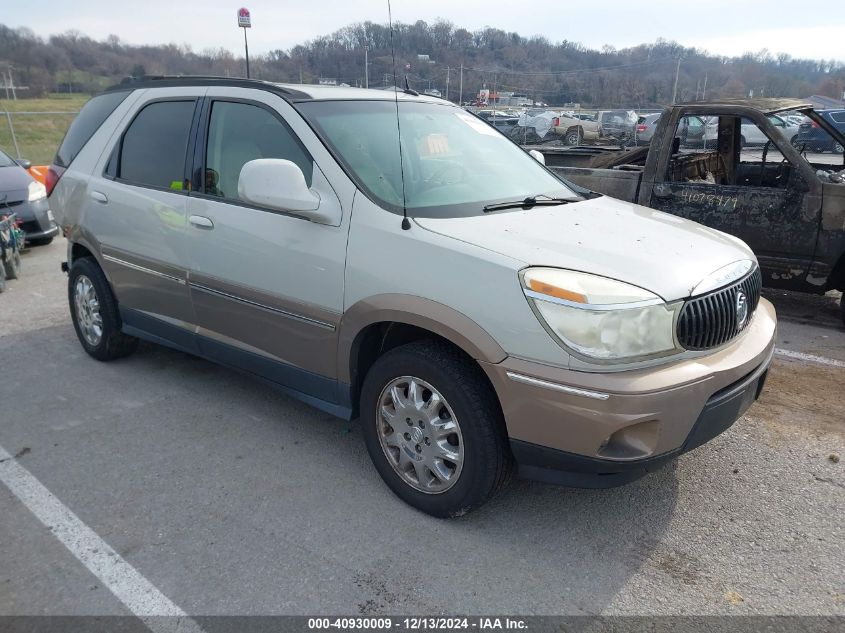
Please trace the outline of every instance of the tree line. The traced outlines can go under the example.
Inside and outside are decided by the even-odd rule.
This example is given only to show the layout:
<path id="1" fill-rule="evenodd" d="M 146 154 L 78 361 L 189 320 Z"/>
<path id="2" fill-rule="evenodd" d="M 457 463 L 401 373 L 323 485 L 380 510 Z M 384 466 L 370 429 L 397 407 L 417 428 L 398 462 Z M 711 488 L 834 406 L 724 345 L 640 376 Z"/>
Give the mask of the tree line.
<path id="1" fill-rule="evenodd" d="M 436 89 L 454 101 L 473 99 L 480 89 L 521 93 L 536 101 L 550 104 L 579 103 L 583 106 L 647 108 L 668 104 L 675 93 L 678 101 L 730 97 L 764 96 L 806 97 L 812 94 L 841 98 L 845 89 L 845 64 L 832 60 L 799 59 L 765 50 L 736 57 L 717 56 L 667 40 L 620 49 L 608 45 L 597 51 L 570 40 L 555 42 L 540 36 L 527 37 L 495 28 L 471 31 L 442 20 L 434 22 L 394 23 L 392 43 L 395 49 L 395 65 L 389 26 L 370 22 L 354 24 L 286 50 L 280 49 L 249 58 L 253 78 L 292 83 L 316 83 L 321 81 L 385 87 L 407 81 L 416 90 Z M 100 42 L 75 31 L 39 38 L 29 29 L 0 26 L 0 72 L 10 64 L 16 85 L 29 87 L 18 96 L 39 96 L 53 92 L 95 92 L 128 76 L 174 74 L 244 76 L 245 60 L 223 48 L 195 51 L 188 45 L 130 45 L 113 35 Z"/>

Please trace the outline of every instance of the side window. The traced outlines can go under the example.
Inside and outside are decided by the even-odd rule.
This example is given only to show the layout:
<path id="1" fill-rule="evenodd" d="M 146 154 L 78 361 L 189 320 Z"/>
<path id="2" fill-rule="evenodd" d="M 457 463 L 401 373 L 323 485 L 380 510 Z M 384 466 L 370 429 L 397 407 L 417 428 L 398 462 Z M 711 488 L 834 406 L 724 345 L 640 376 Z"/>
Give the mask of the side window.
<path id="1" fill-rule="evenodd" d="M 688 115 L 680 118 L 674 133 L 674 146 L 669 166 L 668 180 L 672 182 L 726 184 L 729 179 L 725 162 L 717 150 L 718 130 L 718 116 L 698 116 Z"/>
<path id="2" fill-rule="evenodd" d="M 835 112 L 830 115 L 832 120 L 837 123 L 845 123 L 845 112 Z"/>
<path id="3" fill-rule="evenodd" d="M 132 183 L 162 188 L 181 190 L 183 186 L 186 153 L 195 103 L 195 101 L 154 102 L 144 107 L 134 119 L 124 134 L 121 146 L 117 178 Z"/>
<path id="4" fill-rule="evenodd" d="M 208 131 L 205 166 L 204 193 L 231 200 L 238 200 L 238 182 L 242 166 L 253 159 L 274 158 L 290 160 L 301 168 L 307 183 L 310 187 L 313 173 L 313 161 L 291 131 L 271 112 L 259 106 L 242 103 L 215 101 L 212 106 Z"/>
<path id="5" fill-rule="evenodd" d="M 719 116 L 683 116 L 679 121 L 674 137 L 675 149 L 669 162 L 668 181 L 695 184 L 728 185 L 786 189 L 789 185 L 795 167 L 780 152 L 775 142 L 752 119 L 742 118 L 740 122 L 740 137 L 733 143 L 719 149 Z M 777 126 L 777 132 L 782 138 L 777 140 L 788 142 L 788 128 Z M 730 128 L 735 120 L 731 117 L 723 117 L 725 125 Z"/>

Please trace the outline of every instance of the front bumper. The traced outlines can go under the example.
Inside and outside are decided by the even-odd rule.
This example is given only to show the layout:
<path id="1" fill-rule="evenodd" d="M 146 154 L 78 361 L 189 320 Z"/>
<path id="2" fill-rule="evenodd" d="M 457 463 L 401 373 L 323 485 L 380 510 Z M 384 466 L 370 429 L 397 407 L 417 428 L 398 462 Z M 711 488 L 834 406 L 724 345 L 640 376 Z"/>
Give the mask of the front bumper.
<path id="1" fill-rule="evenodd" d="M 59 233 L 59 229 L 52 216 L 47 198 L 33 202 L 26 201 L 15 207 L 15 212 L 21 222 L 21 228 L 24 232 L 27 241 L 34 240 L 43 239 L 55 236 Z"/>
<path id="2" fill-rule="evenodd" d="M 500 398 L 513 451 L 522 477 L 581 487 L 605 487 L 624 484 L 656 469 L 683 452 L 689 451 L 727 429 L 759 397 L 773 355 L 776 326 L 774 307 L 761 298 L 754 319 L 739 338 L 713 354 L 646 369 L 609 373 L 589 373 L 572 371 L 510 358 L 498 364 L 482 364 Z"/>

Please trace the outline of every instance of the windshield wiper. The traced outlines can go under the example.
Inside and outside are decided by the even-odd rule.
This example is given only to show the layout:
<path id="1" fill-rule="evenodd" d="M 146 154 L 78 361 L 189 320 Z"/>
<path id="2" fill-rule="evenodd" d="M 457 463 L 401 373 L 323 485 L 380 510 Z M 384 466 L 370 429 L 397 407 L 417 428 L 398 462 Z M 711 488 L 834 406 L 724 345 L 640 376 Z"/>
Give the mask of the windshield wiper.
<path id="1" fill-rule="evenodd" d="M 551 197 L 544 194 L 540 194 L 535 196 L 529 196 L 521 200 L 489 204 L 482 208 L 485 213 L 501 210 L 516 208 L 530 209 L 536 206 L 555 206 L 580 201 L 580 198 L 565 198 Z"/>

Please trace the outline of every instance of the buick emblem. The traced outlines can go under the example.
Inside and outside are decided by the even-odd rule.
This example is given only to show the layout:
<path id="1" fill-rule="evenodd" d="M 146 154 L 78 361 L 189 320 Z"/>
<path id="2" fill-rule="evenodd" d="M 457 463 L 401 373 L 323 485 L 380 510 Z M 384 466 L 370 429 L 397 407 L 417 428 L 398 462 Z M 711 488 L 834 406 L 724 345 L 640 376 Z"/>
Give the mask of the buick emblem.
<path id="1" fill-rule="evenodd" d="M 746 295 L 742 291 L 738 291 L 736 297 L 736 305 L 735 305 L 737 321 L 737 327 L 742 328 L 746 323 L 748 316 L 748 303 Z"/>

